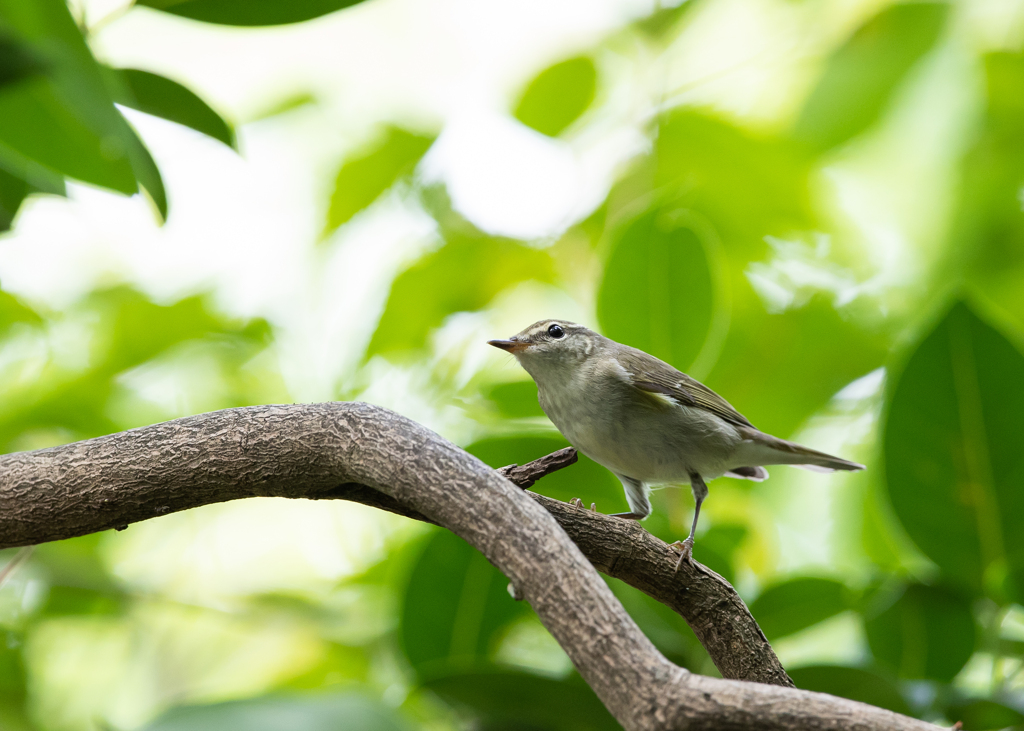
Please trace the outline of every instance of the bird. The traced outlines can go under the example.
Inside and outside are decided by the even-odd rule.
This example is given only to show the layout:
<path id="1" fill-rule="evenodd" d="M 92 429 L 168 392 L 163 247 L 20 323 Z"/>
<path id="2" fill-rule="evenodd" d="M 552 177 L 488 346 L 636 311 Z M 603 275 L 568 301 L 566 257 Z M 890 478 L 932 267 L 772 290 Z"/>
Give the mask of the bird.
<path id="1" fill-rule="evenodd" d="M 641 521 L 651 514 L 650 492 L 653 485 L 690 485 L 696 504 L 689 536 L 670 545 L 680 554 L 676 567 L 691 559 L 700 508 L 708 494 L 707 481 L 723 476 L 759 481 L 769 477 L 765 466 L 788 464 L 822 472 L 863 470 L 865 466 L 762 432 L 717 393 L 669 364 L 641 350 L 617 342 L 582 325 L 563 320 L 544 319 L 507 339 L 488 340 L 488 344 L 512 354 L 537 384 L 539 403 L 551 422 L 577 450 L 612 472 L 622 483 L 630 511 L 612 517 Z"/>

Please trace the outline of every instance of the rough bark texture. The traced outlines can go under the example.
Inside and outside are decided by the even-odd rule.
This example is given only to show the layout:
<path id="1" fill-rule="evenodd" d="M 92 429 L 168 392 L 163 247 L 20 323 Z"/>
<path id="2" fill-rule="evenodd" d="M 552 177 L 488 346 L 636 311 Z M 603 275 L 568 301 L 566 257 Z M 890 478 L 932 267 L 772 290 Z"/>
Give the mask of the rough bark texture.
<path id="1" fill-rule="evenodd" d="M 25 545 L 90 533 L 205 504 L 252 496 L 325 497 L 349 483 L 374 489 L 466 539 L 508 576 L 613 715 L 626 729 L 838 729 L 911 731 L 936 727 L 864 704 L 780 686 L 695 676 L 667 661 L 644 636 L 564 530 L 539 503 L 472 456 L 418 424 L 385 409 L 355 402 L 309 405 L 250 407 L 196 416 L 51 449 L 0 456 L 0 546 Z"/>

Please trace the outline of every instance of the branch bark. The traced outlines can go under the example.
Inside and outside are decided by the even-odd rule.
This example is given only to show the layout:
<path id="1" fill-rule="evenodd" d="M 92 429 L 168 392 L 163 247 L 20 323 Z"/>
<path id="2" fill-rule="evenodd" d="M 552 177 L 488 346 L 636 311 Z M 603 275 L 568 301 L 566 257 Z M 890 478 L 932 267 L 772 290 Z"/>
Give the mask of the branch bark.
<path id="1" fill-rule="evenodd" d="M 308 405 L 251 407 L 214 412 L 54 448 L 0 456 L 0 547 L 25 545 L 86 534 L 209 503 L 256 496 L 327 498 L 369 490 L 392 499 L 405 510 L 448 528 L 475 546 L 512 581 L 609 710 L 626 729 L 836 729 L 914 731 L 935 726 L 867 705 L 792 688 L 693 675 L 667 661 L 645 637 L 550 512 L 477 459 L 418 424 L 385 409 L 357 402 Z M 636 526 L 595 554 L 595 564 L 614 571 L 632 561 L 653 571 L 649 593 L 666 592 L 657 569 L 669 549 Z M 587 541 L 614 527 L 611 518 L 573 508 L 565 523 Z M 704 608 L 704 621 L 718 633 L 731 617 L 716 618 L 714 608 Z"/>

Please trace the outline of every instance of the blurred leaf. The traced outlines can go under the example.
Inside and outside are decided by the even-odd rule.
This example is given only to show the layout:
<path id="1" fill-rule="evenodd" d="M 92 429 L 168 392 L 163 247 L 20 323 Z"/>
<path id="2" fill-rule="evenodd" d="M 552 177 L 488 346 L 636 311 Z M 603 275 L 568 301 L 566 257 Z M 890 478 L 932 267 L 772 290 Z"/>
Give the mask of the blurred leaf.
<path id="1" fill-rule="evenodd" d="M 802 577 L 788 580 L 767 588 L 749 607 L 768 640 L 772 640 L 792 634 L 832 617 L 850 608 L 844 585 L 838 581 L 822 578 Z"/>
<path id="2" fill-rule="evenodd" d="M 992 53 L 984 57 L 986 105 L 974 143 L 966 153 L 961 165 L 956 211 L 947 236 L 944 266 L 934 274 L 935 282 L 965 280 L 977 291 L 983 291 L 987 299 L 1011 313 L 1019 320 L 1024 319 L 1024 288 L 1020 284 L 1024 275 L 1024 218 L 1021 214 L 1020 192 L 1024 186 L 1024 146 L 1020 142 L 1024 134 L 1024 53 Z"/>
<path id="3" fill-rule="evenodd" d="M 25 323 L 35 325 L 42 325 L 42 317 L 11 294 L 0 291 L 0 337 L 4 336 L 15 323 Z"/>
<path id="4" fill-rule="evenodd" d="M 234 131 L 228 123 L 204 101 L 192 91 L 178 83 L 162 76 L 146 71 L 134 69 L 117 69 L 105 68 L 114 102 L 184 125 L 218 140 L 231 147 L 235 147 Z"/>
<path id="5" fill-rule="evenodd" d="M 135 4 L 149 7 L 186 18 L 212 23 L 237 26 L 260 26 L 290 24 L 309 20 L 357 4 L 362 0 L 260 0 L 137 0 Z"/>
<path id="6" fill-rule="evenodd" d="M 546 678 L 524 672 L 496 670 L 480 670 L 476 672 L 453 674 L 432 678 L 424 683 L 423 687 L 433 692 L 450 704 L 465 707 L 481 721 L 477 728 L 533 731 L 617 731 L 621 728 L 589 687 L 583 683 Z"/>
<path id="7" fill-rule="evenodd" d="M 27 182 L 0 169 L 0 232 L 9 230 L 16 215 L 23 201 L 30 191 Z M 2 315 L 0 315 L 0 322 L 2 322 Z"/>
<path id="8" fill-rule="evenodd" d="M 4 86 L 41 73 L 46 69 L 46 65 L 33 51 L 30 47 L 20 41 L 17 37 L 0 27 L 0 87 Z"/>
<path id="9" fill-rule="evenodd" d="M 0 89 L 0 147 L 6 147 L 4 169 L 32 183 L 36 182 L 12 168 L 12 156 L 23 167 L 35 164 L 67 176 L 129 194 L 138 191 L 137 180 L 146 188 L 162 215 L 166 217 L 167 203 L 159 173 L 138 137 L 114 106 L 106 87 L 101 72 L 63 0 L 37 0 L 27 3 L 16 0 L 0 0 L 0 14 L 7 22 L 8 30 L 37 55 L 46 66 L 47 73 Z"/>
<path id="10" fill-rule="evenodd" d="M 402 731 L 408 727 L 394 712 L 377 701 L 354 693 L 333 695 L 271 696 L 199 706 L 187 706 L 172 709 L 153 722 L 143 727 L 142 731 L 281 731 L 285 729 L 300 729 L 304 731 Z"/>
<path id="11" fill-rule="evenodd" d="M 447 531 L 437 531 L 430 536 L 423 552 L 414 567 L 402 601 L 398 635 L 405 656 L 422 678 L 454 668 L 461 668 L 486 660 L 493 650 L 503 628 L 529 610 L 528 605 L 514 601 L 507 591 L 508 580 L 475 549 L 460 538 Z"/>
<path id="12" fill-rule="evenodd" d="M 448 315 L 463 311 L 475 311 L 485 306 L 502 290 L 527 280 L 551 281 L 554 277 L 552 261 L 548 253 L 522 245 L 510 240 L 453 234 L 442 248 L 424 257 L 395 279 L 384 311 L 367 351 L 367 357 L 377 354 L 422 348 L 426 345 L 430 331 L 440 325 Z"/>
<path id="13" fill-rule="evenodd" d="M 485 393 L 486 398 L 495 404 L 502 417 L 509 418 L 520 418 L 543 417 L 544 413 L 539 404 L 536 384 L 531 380 L 529 381 L 518 381 L 493 385 Z"/>
<path id="14" fill-rule="evenodd" d="M 911 710 L 899 691 L 895 683 L 881 676 L 866 670 L 854 667 L 819 665 L 786 670 L 798 688 L 806 690 L 824 693 L 865 703 L 905 715 L 912 715 Z"/>
<path id="15" fill-rule="evenodd" d="M 613 241 L 598 294 L 598 318 L 605 336 L 640 349 L 685 371 L 694 363 L 711 334 L 716 310 L 725 315 L 725 304 L 716 288 L 717 255 L 706 226 L 700 226 L 684 211 L 668 210 L 656 207 L 643 213 L 623 228 Z"/>
<path id="16" fill-rule="evenodd" d="M 415 134 L 396 127 L 388 127 L 382 136 L 371 145 L 343 163 L 338 172 L 331 197 L 326 229 L 328 233 L 350 220 L 354 215 L 369 206 L 401 177 L 410 174 L 434 141 L 434 137 Z"/>
<path id="17" fill-rule="evenodd" d="M 665 199 L 705 217 L 721 238 L 730 257 L 738 261 L 760 257 L 766 249 L 763 238 L 770 234 L 785 236 L 795 231 L 814 229 L 815 221 L 810 199 L 808 175 L 813 161 L 801 147 L 791 141 L 755 135 L 707 114 L 691 109 L 682 109 L 667 114 L 658 121 L 652 185 Z"/>
<path id="18" fill-rule="evenodd" d="M 733 563 L 733 555 L 748 533 L 747 529 L 744 525 L 730 524 L 716 524 L 701 536 L 694 548 L 694 555 L 698 561 L 717 573 L 730 583 L 734 583 L 735 573 Z"/>
<path id="19" fill-rule="evenodd" d="M 593 502 L 597 504 L 599 511 L 606 513 L 627 510 L 622 485 L 610 471 L 580 453 L 577 463 L 544 477 L 530 489 L 535 492 L 566 501 L 578 496 L 588 507 Z M 487 438 L 473 443 L 465 449 L 495 469 L 514 463 L 522 465 L 568 446 L 568 442 L 562 436 L 518 435 L 516 436 Z"/>
<path id="20" fill-rule="evenodd" d="M 1024 726 L 1024 714 L 1013 708 L 989 699 L 977 699 L 972 701 L 952 706 L 945 711 L 945 715 L 953 722 L 962 721 L 964 731 L 984 731 L 1014 727 Z"/>
<path id="21" fill-rule="evenodd" d="M 5 731 L 30 731 L 34 728 L 29 719 L 27 706 L 26 675 L 21 648 L 21 637 L 8 630 L 0 630 L 0 727 Z"/>
<path id="22" fill-rule="evenodd" d="M 884 439 L 887 487 L 896 514 L 913 541 L 949 576 L 980 593 L 987 577 L 1009 573 L 1004 591 L 1017 601 L 1024 600 L 1024 490 L 1024 454 L 1018 442 L 1024 431 L 1024 356 L 1003 334 L 983 320 L 965 304 L 958 301 L 914 349 L 889 394 Z"/>
<path id="23" fill-rule="evenodd" d="M 43 615 L 50 617 L 72 615 L 117 615 L 122 613 L 126 605 L 124 595 L 74 586 L 64 586 L 56 585 L 50 587 L 46 603 L 41 611 Z"/>
<path id="24" fill-rule="evenodd" d="M 691 12 L 700 0 L 683 0 L 672 6 L 666 6 L 667 4 L 658 3 L 655 10 L 649 15 L 634 22 L 634 26 L 648 36 L 657 40 L 666 37 L 672 30 L 676 28 L 680 20 Z"/>
<path id="25" fill-rule="evenodd" d="M 670 608 L 633 587 L 617 579 L 605 577 L 606 581 L 624 607 L 646 636 L 668 660 L 694 672 L 714 674 L 712 661 L 687 623 L 680 615 Z M 703 546 L 699 540 L 697 546 Z"/>
<path id="26" fill-rule="evenodd" d="M 829 60 L 821 78 L 805 104 L 794 130 L 795 137 L 818 150 L 829 149 L 846 141 L 867 129 L 883 113 L 900 83 L 920 58 L 934 46 L 942 31 L 949 8 L 947 3 L 915 2 L 891 4 L 865 23 Z"/>
<path id="27" fill-rule="evenodd" d="M 951 681 L 963 667 L 974 652 L 976 631 L 970 601 L 961 595 L 943 588 L 911 584 L 897 601 L 876 616 L 868 616 L 865 623 L 868 641 L 876 660 L 892 668 L 901 678 L 912 679 L 926 678 L 946 682 Z"/>
<path id="28" fill-rule="evenodd" d="M 514 117 L 525 125 L 543 134 L 554 137 L 560 134 L 584 113 L 594 101 L 596 90 L 597 73 L 592 58 L 581 56 L 563 61 L 550 67 L 538 75 L 528 84 L 515 108 Z"/>

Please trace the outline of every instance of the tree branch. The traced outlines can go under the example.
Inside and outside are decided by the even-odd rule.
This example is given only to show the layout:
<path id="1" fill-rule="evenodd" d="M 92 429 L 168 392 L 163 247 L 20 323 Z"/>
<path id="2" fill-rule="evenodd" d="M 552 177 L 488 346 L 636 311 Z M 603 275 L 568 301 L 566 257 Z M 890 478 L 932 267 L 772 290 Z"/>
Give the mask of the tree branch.
<path id="1" fill-rule="evenodd" d="M 805 729 L 917 731 L 936 727 L 864 704 L 792 688 L 693 675 L 667 661 L 637 627 L 571 539 L 547 511 L 477 459 L 418 424 L 385 409 L 357 402 L 307 405 L 247 407 L 199 415 L 64 446 L 0 456 L 0 547 L 24 545 L 86 534 L 209 503 L 256 496 L 323 498 L 351 485 L 374 489 L 411 511 L 449 529 L 476 547 L 513 582 L 612 714 L 626 729 Z M 608 562 L 612 571 L 622 560 L 634 560 L 644 532 L 637 525 L 628 551 L 609 554 L 594 563 Z M 613 518 L 592 515 L 583 526 Z"/>

